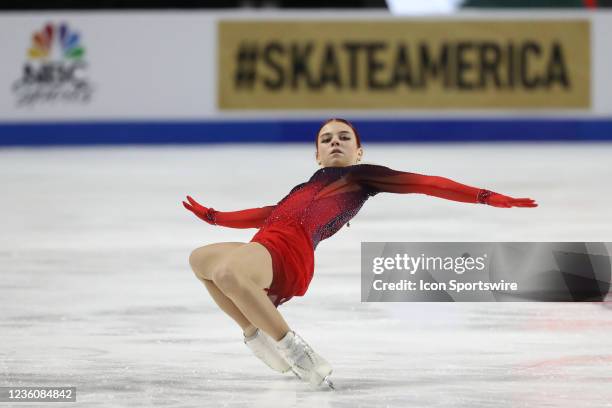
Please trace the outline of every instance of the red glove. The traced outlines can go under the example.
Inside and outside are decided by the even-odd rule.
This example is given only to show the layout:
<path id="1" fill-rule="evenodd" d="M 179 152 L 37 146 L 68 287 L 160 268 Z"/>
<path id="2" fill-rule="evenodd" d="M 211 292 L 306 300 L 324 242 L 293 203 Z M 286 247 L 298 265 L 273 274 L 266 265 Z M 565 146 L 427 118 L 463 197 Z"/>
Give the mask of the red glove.
<path id="1" fill-rule="evenodd" d="M 497 193 L 482 189 L 478 195 L 478 202 L 489 205 L 502 208 L 521 207 L 537 207 L 538 205 L 533 199 L 527 198 L 514 198 Z"/>
<path id="2" fill-rule="evenodd" d="M 184 207 L 188 210 L 192 212 L 199 218 L 208 223 L 212 225 L 216 225 L 215 214 L 216 216 L 217 211 L 212 208 L 208 208 L 201 205 L 197 202 L 190 196 L 186 196 L 189 203 L 183 202 Z"/>
<path id="3" fill-rule="evenodd" d="M 194 213 L 197 217 L 210 224 L 223 226 L 233 228 L 260 228 L 275 208 L 275 206 L 268 206 L 235 211 L 218 211 L 212 208 L 205 207 L 196 202 L 192 197 L 187 196 L 188 203 L 182 201 L 186 209 Z"/>

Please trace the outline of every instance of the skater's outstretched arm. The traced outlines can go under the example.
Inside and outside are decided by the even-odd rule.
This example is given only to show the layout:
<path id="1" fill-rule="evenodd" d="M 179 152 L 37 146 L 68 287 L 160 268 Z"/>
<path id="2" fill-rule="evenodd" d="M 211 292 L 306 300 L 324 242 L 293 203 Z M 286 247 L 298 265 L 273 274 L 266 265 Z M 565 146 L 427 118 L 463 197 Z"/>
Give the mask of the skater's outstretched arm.
<path id="1" fill-rule="evenodd" d="M 355 181 L 378 192 L 407 193 L 420 193 L 455 201 L 470 203 L 481 203 L 503 208 L 516 207 L 537 207 L 535 201 L 529 198 L 514 198 L 484 189 L 468 186 L 443 177 L 425 175 L 394 170 L 384 166 L 371 165 L 356 166 L 356 170 L 351 175 Z"/>
<path id="2" fill-rule="evenodd" d="M 198 203 L 191 197 L 187 196 L 188 203 L 183 201 L 184 207 L 195 214 L 199 218 L 212 225 L 219 225 L 232 228 L 259 228 L 276 206 L 269 206 L 258 208 L 254 208 L 229 212 L 223 212 L 205 207 Z"/>

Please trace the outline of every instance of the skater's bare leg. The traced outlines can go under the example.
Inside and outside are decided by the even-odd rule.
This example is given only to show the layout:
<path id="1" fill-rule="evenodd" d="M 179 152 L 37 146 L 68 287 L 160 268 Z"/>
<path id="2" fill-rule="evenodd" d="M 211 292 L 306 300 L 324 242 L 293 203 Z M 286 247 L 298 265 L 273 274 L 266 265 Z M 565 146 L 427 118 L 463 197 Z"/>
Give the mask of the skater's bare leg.
<path id="1" fill-rule="evenodd" d="M 230 299 L 221 292 L 214 283 L 213 281 L 203 280 L 203 282 L 216 304 L 240 326 L 245 337 L 249 337 L 254 334 L 257 328 L 248 320 Z"/>
<path id="2" fill-rule="evenodd" d="M 190 264 L 195 274 L 198 278 L 206 287 L 216 304 L 241 327 L 245 336 L 249 337 L 256 331 L 256 327 L 249 321 L 228 297 L 219 290 L 212 280 L 212 270 L 219 267 L 229 252 L 245 244 L 238 242 L 230 242 L 226 243 L 217 243 L 201 247 L 193 251 L 189 259 Z"/>
<path id="3" fill-rule="evenodd" d="M 255 242 L 251 242 L 233 250 L 219 268 L 213 272 L 212 280 L 219 290 L 230 299 L 234 304 L 251 323 L 262 330 L 277 341 L 284 337 L 290 329 L 286 322 L 266 294 L 263 289 L 269 288 L 273 277 L 271 256 L 264 246 Z"/>

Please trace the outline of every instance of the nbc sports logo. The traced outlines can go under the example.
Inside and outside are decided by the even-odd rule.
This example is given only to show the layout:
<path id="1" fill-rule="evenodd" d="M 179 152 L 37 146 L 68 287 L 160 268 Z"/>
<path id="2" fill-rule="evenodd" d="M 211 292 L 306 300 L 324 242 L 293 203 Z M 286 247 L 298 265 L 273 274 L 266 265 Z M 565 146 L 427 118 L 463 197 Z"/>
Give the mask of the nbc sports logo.
<path id="1" fill-rule="evenodd" d="M 80 42 L 80 37 L 78 33 L 69 30 L 67 24 L 61 24 L 58 28 L 48 23 L 41 31 L 34 33 L 32 40 L 32 45 L 28 52 L 28 56 L 33 59 L 48 58 L 52 49 L 54 37 L 57 37 L 61 52 L 63 58 L 75 60 L 80 59 L 84 56 L 85 51 Z"/>
<path id="2" fill-rule="evenodd" d="M 66 103 L 88 103 L 91 99 L 94 90 L 86 76 L 87 64 L 86 51 L 81 42 L 81 37 L 79 33 L 73 30 L 65 23 L 57 25 L 48 23 L 39 31 L 33 33 L 30 46 L 26 54 L 27 59 L 23 66 L 22 75 L 13 85 L 13 91 L 17 97 L 17 106 L 31 106 L 39 104 Z"/>

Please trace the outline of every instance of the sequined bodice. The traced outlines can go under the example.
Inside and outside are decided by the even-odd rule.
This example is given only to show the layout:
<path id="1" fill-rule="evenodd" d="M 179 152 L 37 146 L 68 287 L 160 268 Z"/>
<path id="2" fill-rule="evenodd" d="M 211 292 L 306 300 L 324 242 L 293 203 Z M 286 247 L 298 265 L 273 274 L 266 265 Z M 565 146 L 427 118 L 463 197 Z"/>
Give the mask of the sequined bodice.
<path id="1" fill-rule="evenodd" d="M 311 239 L 314 249 L 322 239 L 323 240 L 333 235 L 345 224 L 355 216 L 368 198 L 379 192 L 357 182 L 350 175 L 361 165 L 343 167 L 327 167 L 320 169 L 306 182 L 295 186 L 288 195 L 280 201 L 263 224 L 262 229 L 277 223 L 294 223 L 299 224 Z"/>

